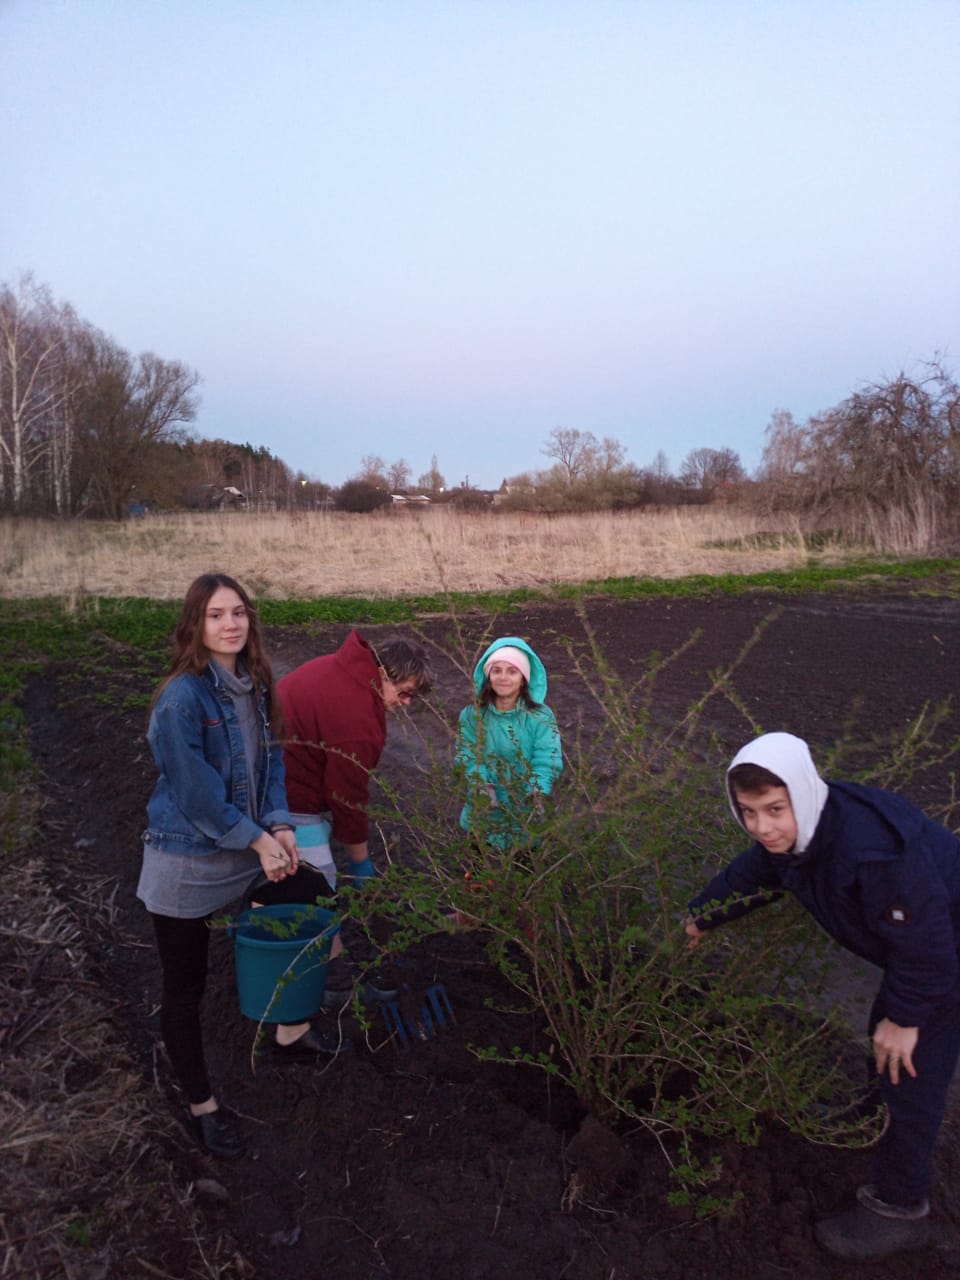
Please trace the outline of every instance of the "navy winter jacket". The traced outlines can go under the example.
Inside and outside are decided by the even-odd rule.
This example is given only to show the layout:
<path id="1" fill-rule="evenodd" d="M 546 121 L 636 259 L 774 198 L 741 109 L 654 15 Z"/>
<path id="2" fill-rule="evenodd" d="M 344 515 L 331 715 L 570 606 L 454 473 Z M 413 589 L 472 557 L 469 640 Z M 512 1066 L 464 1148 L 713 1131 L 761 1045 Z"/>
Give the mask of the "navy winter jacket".
<path id="1" fill-rule="evenodd" d="M 709 928 L 736 918 L 770 901 L 769 892 L 791 891 L 828 934 L 847 949 L 885 970 L 880 994 L 883 1014 L 901 1026 L 922 1026 L 936 1004 L 954 988 L 959 977 L 957 948 L 960 944 L 960 839 L 903 798 L 878 788 L 849 783 L 829 783 L 827 800 L 808 847 L 798 855 L 770 854 L 758 842 L 739 855 L 690 902 L 690 913 L 700 928 Z"/>

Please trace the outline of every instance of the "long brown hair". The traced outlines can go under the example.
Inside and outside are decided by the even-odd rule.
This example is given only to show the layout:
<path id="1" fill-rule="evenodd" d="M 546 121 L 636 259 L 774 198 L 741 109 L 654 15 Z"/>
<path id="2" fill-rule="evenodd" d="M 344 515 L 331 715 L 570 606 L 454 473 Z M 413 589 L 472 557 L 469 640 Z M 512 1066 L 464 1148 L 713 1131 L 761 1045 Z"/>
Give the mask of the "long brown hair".
<path id="1" fill-rule="evenodd" d="M 268 697 L 272 731 L 277 738 L 282 734 L 280 704 L 275 692 L 275 683 L 271 665 L 264 649 L 259 617 L 247 592 L 235 579 L 223 573 L 211 572 L 200 575 L 189 586 L 175 627 L 173 653 L 168 673 L 156 691 L 151 706 L 155 705 L 164 688 L 176 677 L 183 674 L 202 674 L 209 665 L 210 655 L 203 643 L 206 609 L 213 594 L 222 587 L 233 590 L 243 602 L 249 622 L 247 641 L 238 657 L 242 658 L 258 694 L 265 691 Z"/>

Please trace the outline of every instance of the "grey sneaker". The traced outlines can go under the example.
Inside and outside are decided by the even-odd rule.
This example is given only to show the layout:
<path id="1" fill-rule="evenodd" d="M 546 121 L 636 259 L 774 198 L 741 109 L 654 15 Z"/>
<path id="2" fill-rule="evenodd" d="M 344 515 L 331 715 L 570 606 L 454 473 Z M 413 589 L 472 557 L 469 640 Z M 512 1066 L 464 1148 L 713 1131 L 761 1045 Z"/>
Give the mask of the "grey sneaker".
<path id="1" fill-rule="evenodd" d="M 878 1200 L 875 1196 L 875 1187 L 868 1186 L 858 1189 L 858 1202 L 854 1209 L 832 1218 L 822 1220 L 815 1225 L 814 1234 L 820 1246 L 836 1256 L 848 1259 L 874 1259 L 921 1247 L 926 1243 L 929 1235 L 928 1207 L 927 1202 L 915 1209 L 903 1209 Z"/>
<path id="2" fill-rule="evenodd" d="M 929 1201 L 925 1199 L 916 1207 L 907 1209 L 880 1199 L 877 1195 L 877 1184 L 867 1184 L 859 1187 L 857 1191 L 857 1201 L 871 1211 L 883 1217 L 910 1220 L 922 1219 L 928 1217 L 930 1210 Z"/>

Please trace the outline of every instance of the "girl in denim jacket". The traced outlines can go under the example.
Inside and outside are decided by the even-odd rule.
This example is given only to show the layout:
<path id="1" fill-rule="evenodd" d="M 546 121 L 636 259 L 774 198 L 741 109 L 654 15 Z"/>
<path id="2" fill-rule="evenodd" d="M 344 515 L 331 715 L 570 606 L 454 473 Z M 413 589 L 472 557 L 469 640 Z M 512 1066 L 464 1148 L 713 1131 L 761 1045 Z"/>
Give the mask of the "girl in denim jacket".
<path id="1" fill-rule="evenodd" d="M 151 914 L 163 973 L 161 1028 L 168 1055 L 188 1101 L 192 1129 L 200 1143 L 213 1155 L 229 1158 L 244 1155 L 245 1147 L 231 1117 L 221 1109 L 209 1083 L 203 1050 L 200 1007 L 206 981 L 210 917 L 233 902 L 256 878 L 258 902 L 311 902 L 330 893 L 322 876 L 299 864 L 295 833 L 287 805 L 274 683 L 255 610 L 244 588 L 225 574 L 206 573 L 189 587 L 177 624 L 171 670 L 154 697 L 147 738 L 160 773 L 148 806 L 148 824 L 143 836 L 143 862 L 137 893 Z M 308 1023 L 277 1028 L 277 1049 L 282 1054 L 339 1051 Z"/>

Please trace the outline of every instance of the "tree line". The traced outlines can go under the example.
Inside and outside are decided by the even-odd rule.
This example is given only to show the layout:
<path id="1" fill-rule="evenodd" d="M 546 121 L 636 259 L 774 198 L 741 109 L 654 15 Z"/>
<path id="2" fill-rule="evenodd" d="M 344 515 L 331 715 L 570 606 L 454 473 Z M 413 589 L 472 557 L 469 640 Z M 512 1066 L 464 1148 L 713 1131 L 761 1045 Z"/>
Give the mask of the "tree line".
<path id="1" fill-rule="evenodd" d="M 899 521 L 907 543 L 930 546 L 957 528 L 960 503 L 960 388 L 942 357 L 924 362 L 915 376 L 902 372 L 859 389 L 836 406 L 798 423 L 789 411 L 775 410 L 766 430 L 761 462 L 753 476 L 748 476 L 737 453 L 729 447 L 690 450 L 674 475 L 662 450 L 646 468 L 629 463 L 622 443 L 574 428 L 554 427 L 541 449 L 550 465 L 504 478 L 497 494 L 482 493 L 465 483 L 447 490 L 435 456 L 430 471 L 419 477 L 416 492 L 471 508 L 495 504 L 499 509 L 550 512 L 580 512 L 729 501 L 768 512 L 795 513 L 810 529 L 829 527 L 857 536 L 871 534 L 874 520 Z M 389 465 L 376 455 L 367 455 L 357 473 L 336 494 L 345 510 L 368 511 L 391 502 L 391 494 L 406 492 L 412 472 L 403 459 Z"/>
<path id="2" fill-rule="evenodd" d="M 55 303 L 48 289 L 25 276 L 14 289 L 7 285 L 0 289 L 0 508 L 6 512 L 74 515 L 87 512 L 118 519 L 130 495 L 131 486 L 160 442 L 177 439 L 180 425 L 192 421 L 196 414 L 198 374 L 184 365 L 147 352 L 135 357 L 82 318 L 68 305 Z"/>
<path id="3" fill-rule="evenodd" d="M 203 508 L 234 494 L 241 502 L 281 508 L 336 504 L 345 510 L 368 511 L 411 493 L 472 508 L 489 505 L 491 496 L 464 482 L 448 487 L 434 454 L 430 468 L 416 479 L 404 458 L 389 464 L 375 454 L 363 457 L 359 471 L 337 490 L 295 471 L 264 447 L 195 438 L 188 429 L 198 410 L 200 375 L 182 363 L 147 352 L 133 356 L 27 275 L 16 286 L 0 285 L 0 513 L 121 518 L 133 503 L 168 508 Z M 894 512 L 935 529 L 956 511 L 960 494 L 960 389 L 943 359 L 936 355 L 913 376 L 903 372 L 859 389 L 838 405 L 799 423 L 788 410 L 775 411 L 767 428 L 760 467 L 748 477 L 737 453 L 728 447 L 692 449 L 674 475 L 662 450 L 647 467 L 629 463 L 621 442 L 570 427 L 554 427 L 541 449 L 548 465 L 504 478 L 495 505 L 508 509 L 570 512 L 712 502 L 721 497 L 843 525 Z"/>
<path id="4" fill-rule="evenodd" d="M 146 352 L 135 356 L 76 313 L 70 305 L 55 302 L 49 290 L 26 275 L 15 286 L 0 285 L 0 512 L 16 514 L 121 518 L 132 508 L 199 508 L 219 504 L 225 493 L 236 492 L 242 499 L 279 507 L 303 500 L 308 488 L 314 498 L 319 488 L 262 447 L 219 440 L 198 440 L 188 432 L 198 410 L 200 374 L 183 363 Z"/>

